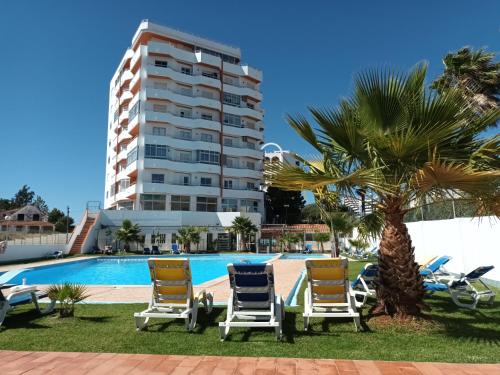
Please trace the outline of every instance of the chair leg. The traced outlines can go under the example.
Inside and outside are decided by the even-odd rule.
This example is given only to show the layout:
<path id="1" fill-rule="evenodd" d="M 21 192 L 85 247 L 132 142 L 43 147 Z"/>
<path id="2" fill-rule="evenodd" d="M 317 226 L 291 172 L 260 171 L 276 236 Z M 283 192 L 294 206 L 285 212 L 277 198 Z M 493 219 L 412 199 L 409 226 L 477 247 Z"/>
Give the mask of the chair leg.
<path id="1" fill-rule="evenodd" d="M 275 309 L 276 318 L 278 323 L 278 327 L 275 327 L 275 332 L 277 340 L 280 341 L 282 338 L 282 329 L 284 314 L 283 302 L 280 296 L 276 296 Z"/>
<path id="2" fill-rule="evenodd" d="M 2 325 L 7 313 L 10 308 L 10 306 L 8 302 L 6 301 L 0 301 L 0 327 Z"/>
<path id="3" fill-rule="evenodd" d="M 360 331 L 361 324 L 360 321 L 360 317 L 358 316 L 359 317 L 354 317 L 354 321 L 355 329 L 356 332 Z"/>
<path id="4" fill-rule="evenodd" d="M 146 328 L 148 324 L 149 320 L 149 317 L 137 317 L 137 316 L 135 317 L 136 329 L 138 331 L 140 331 Z"/>
<path id="5" fill-rule="evenodd" d="M 304 331 L 308 331 L 310 323 L 310 322 L 309 318 L 310 319 L 307 315 L 307 317 L 304 317 Z"/>
<path id="6" fill-rule="evenodd" d="M 198 310 L 198 303 L 197 299 L 195 299 L 192 310 L 191 314 L 191 318 L 189 327 L 188 331 L 192 331 L 196 327 Z"/>

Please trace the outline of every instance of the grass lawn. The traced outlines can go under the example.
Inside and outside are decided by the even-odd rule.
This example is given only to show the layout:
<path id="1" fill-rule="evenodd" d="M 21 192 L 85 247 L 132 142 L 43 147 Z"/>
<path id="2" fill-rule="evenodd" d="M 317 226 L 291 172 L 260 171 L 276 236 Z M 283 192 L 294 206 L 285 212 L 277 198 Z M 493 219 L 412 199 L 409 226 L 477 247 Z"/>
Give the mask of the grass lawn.
<path id="1" fill-rule="evenodd" d="M 446 294 L 437 294 L 427 301 L 432 308 L 432 316 L 437 324 L 421 330 L 414 330 L 404 327 L 374 327 L 370 321 L 364 323 L 365 331 L 356 333 L 352 320 L 339 320 L 313 319 L 312 331 L 303 333 L 302 307 L 287 308 L 284 326 L 284 342 L 276 342 L 273 330 L 234 328 L 226 342 L 219 342 L 217 323 L 225 318 L 225 309 L 217 308 L 208 316 L 200 310 L 197 328 L 191 334 L 184 331 L 184 321 L 154 320 L 147 331 L 136 332 L 132 314 L 145 308 L 143 304 L 87 305 L 77 305 L 75 318 L 59 319 L 54 315 L 41 317 L 34 313 L 29 305 L 20 307 L 9 314 L 0 330 L 0 349 L 54 351 L 77 351 L 207 355 L 296 357 L 354 359 L 460 362 L 498 362 L 500 350 L 500 301 L 491 306 L 483 304 L 475 311 L 458 309 Z M 365 263 L 360 262 L 350 262 L 351 280 Z M 304 283 L 299 296 L 299 303 L 302 303 Z M 367 308 L 362 311 L 366 316 Z"/>

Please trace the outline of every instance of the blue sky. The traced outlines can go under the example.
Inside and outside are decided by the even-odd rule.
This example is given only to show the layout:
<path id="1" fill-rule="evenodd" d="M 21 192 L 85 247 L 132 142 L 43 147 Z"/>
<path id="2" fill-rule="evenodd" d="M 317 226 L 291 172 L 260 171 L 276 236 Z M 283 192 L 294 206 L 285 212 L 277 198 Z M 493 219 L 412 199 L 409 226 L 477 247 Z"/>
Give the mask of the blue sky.
<path id="1" fill-rule="evenodd" d="M 307 105 L 334 106 L 340 98 L 349 94 L 355 72 L 371 67 L 392 66 L 405 71 L 421 60 L 429 61 L 430 79 L 442 71 L 441 57 L 446 53 L 466 45 L 500 51 L 500 1 L 484 0 L 477 4 L 468 0 L 426 1 L 255 1 L 110 1 L 3 1 L 0 11 L 0 65 L 1 83 L 0 98 L 1 118 L 0 197 L 10 197 L 25 183 L 45 198 L 50 207 L 69 207 L 78 221 L 87 200 L 102 200 L 105 162 L 106 132 L 109 81 L 142 18 L 242 48 L 243 60 L 265 72 L 263 86 L 266 132 L 266 141 L 279 142 L 284 148 L 307 153 L 303 142 L 287 127 L 284 114 L 305 112 Z"/>

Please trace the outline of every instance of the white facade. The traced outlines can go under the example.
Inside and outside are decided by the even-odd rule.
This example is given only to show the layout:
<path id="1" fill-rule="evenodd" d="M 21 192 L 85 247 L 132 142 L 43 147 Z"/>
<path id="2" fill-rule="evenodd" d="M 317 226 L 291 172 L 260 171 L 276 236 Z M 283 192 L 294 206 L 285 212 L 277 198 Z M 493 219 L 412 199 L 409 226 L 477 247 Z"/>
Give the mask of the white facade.
<path id="1" fill-rule="evenodd" d="M 263 73 L 240 62 L 240 50 L 175 30 L 143 21 L 135 34 L 110 83 L 110 92 L 104 209 L 176 211 L 222 211 L 263 213 L 262 171 L 263 115 L 260 88 Z"/>
<path id="2" fill-rule="evenodd" d="M 266 150 L 264 154 L 264 162 L 274 162 L 278 161 L 284 163 L 286 163 L 300 167 L 302 166 L 302 163 L 299 161 L 294 153 L 287 150 L 283 150 L 277 143 L 268 143 L 262 146 L 262 150 Z M 270 151 L 266 151 L 271 147 L 277 148 L 276 150 Z"/>

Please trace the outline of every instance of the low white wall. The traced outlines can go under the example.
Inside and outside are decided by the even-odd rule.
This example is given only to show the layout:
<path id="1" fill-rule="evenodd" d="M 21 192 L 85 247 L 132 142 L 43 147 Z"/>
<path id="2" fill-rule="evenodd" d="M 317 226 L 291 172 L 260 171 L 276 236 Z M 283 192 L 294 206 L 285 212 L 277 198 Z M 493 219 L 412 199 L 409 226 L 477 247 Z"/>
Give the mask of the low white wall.
<path id="1" fill-rule="evenodd" d="M 479 266 L 487 266 L 492 265 L 496 267 L 486 274 L 485 278 L 500 282 L 500 221 L 493 217 L 484 217 L 480 218 L 459 218 L 444 220 L 425 221 L 406 223 L 408 228 L 415 251 L 416 260 L 420 263 L 430 257 L 446 255 L 452 256 L 452 260 L 446 265 L 446 269 L 453 273 L 467 273 Z M 369 248 L 378 247 L 380 240 L 372 242 Z"/>
<path id="2" fill-rule="evenodd" d="M 493 280 L 500 281 L 500 223 L 496 218 L 458 218 L 447 220 L 426 221 L 407 223 L 415 251 L 416 259 L 420 261 L 431 256 L 442 255 L 449 255 L 453 259 L 445 266 L 450 272 L 459 273 L 467 273 L 479 266 L 494 265 L 494 269 L 484 276 Z"/>
<path id="3" fill-rule="evenodd" d="M 12 262 L 16 261 L 29 259 L 44 258 L 48 253 L 52 253 L 56 251 L 63 251 L 65 247 L 65 244 L 46 245 L 42 244 L 43 245 L 8 245 L 4 253 L 0 255 L 0 263 Z"/>

